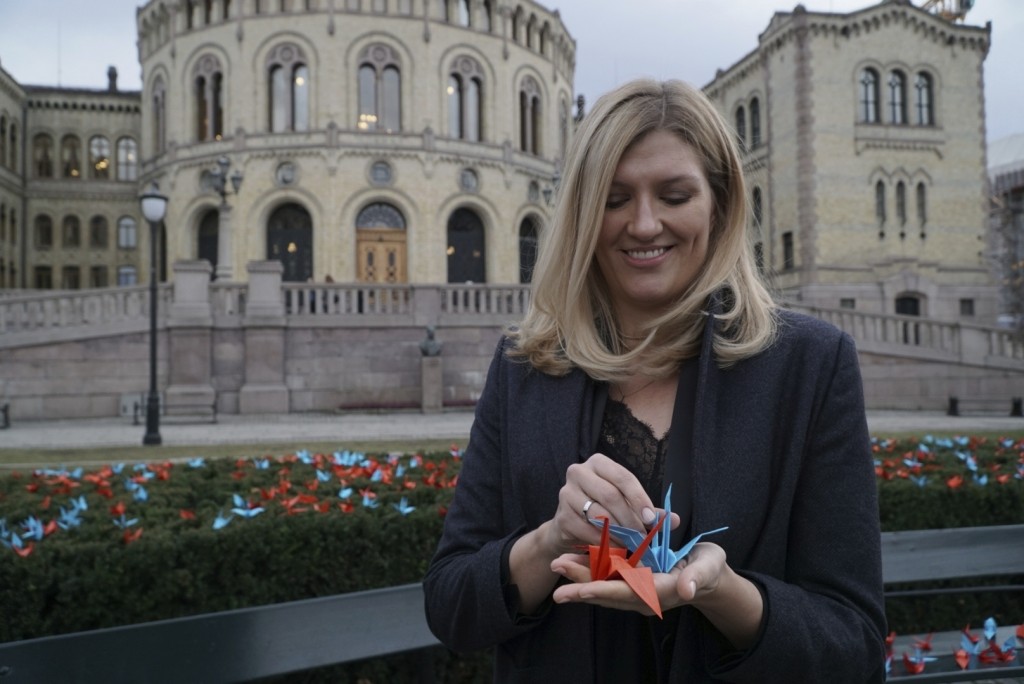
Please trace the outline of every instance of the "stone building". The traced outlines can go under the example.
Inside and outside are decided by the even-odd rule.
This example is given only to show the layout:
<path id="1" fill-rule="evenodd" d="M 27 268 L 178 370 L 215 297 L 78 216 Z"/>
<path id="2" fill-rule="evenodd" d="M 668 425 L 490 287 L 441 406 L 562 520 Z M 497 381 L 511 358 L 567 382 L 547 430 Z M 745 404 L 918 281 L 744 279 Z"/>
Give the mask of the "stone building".
<path id="1" fill-rule="evenodd" d="M 141 121 L 139 91 L 118 91 L 116 70 L 109 70 L 107 90 L 72 89 L 18 84 L 0 69 L 0 125 L 4 142 L 0 147 L 0 222 L 5 228 L 0 233 L 0 288 L 73 289 L 134 284 L 139 281 L 139 215 L 137 192 L 139 165 L 138 135 Z"/>
<path id="2" fill-rule="evenodd" d="M 461 282 L 518 283 L 530 276 L 539 229 L 549 217 L 549 199 L 570 131 L 575 45 L 558 15 L 531 1 L 465 0 L 203 0 L 152 0 L 138 11 L 138 43 L 143 72 L 142 182 L 156 181 L 169 197 L 166 244 L 168 260 L 207 258 L 218 278 L 245 280 L 247 262 L 268 259 L 283 261 L 285 281 Z"/>
<path id="3" fill-rule="evenodd" d="M 874 313 L 897 313 L 992 324 L 998 312 L 998 297 L 983 252 L 987 228 L 983 65 L 990 43 L 990 29 L 956 24 L 901 0 L 886 0 L 859 11 L 843 14 L 809 12 L 800 4 L 791 12 L 776 12 L 751 52 L 719 74 L 704 88 L 736 127 L 749 180 L 753 219 L 750 233 L 764 265 L 784 299 L 807 306 L 854 309 Z"/>
<path id="4" fill-rule="evenodd" d="M 26 92 L 6 71 L 0 68 L 0 290 L 17 287 L 19 282 L 19 269 L 24 260 L 19 256 L 25 241 L 21 237 L 21 218 L 24 210 L 23 167 L 22 158 L 25 113 L 24 108 Z"/>
<path id="5" fill-rule="evenodd" d="M 1024 134 L 1015 134 L 990 143 L 988 155 L 991 196 L 991 225 L 992 231 L 988 247 L 992 263 L 1000 282 L 1001 309 L 1000 326 L 1016 330 L 1020 338 L 1024 341 Z"/>

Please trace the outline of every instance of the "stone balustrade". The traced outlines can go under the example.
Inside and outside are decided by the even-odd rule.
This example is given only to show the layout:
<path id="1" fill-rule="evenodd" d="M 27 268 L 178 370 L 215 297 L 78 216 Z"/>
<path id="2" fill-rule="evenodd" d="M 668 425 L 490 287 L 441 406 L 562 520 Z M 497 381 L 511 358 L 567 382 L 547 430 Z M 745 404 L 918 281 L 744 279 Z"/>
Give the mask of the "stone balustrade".
<path id="1" fill-rule="evenodd" d="M 195 417 L 215 413 L 268 413 L 379 409 L 442 410 L 473 405 L 478 398 L 498 339 L 506 326 L 522 318 L 531 301 L 528 285 L 319 283 L 283 283 L 280 262 L 250 262 L 247 283 L 211 281 L 211 266 L 205 261 L 176 262 L 173 283 L 159 286 L 157 378 L 166 413 Z M 0 393 L 11 405 L 12 419 L 109 416 L 144 393 L 149 385 L 148 287 L 123 288 L 0 297 Z M 1024 382 L 1024 345 L 1007 330 L 914 317 L 793 306 L 849 332 L 858 346 L 867 406 L 874 408 L 944 408 L 949 396 L 1009 398 L 1019 396 Z M 427 334 L 440 345 L 438 353 L 425 357 L 421 346 Z"/>
<path id="2" fill-rule="evenodd" d="M 99 337 L 147 330 L 149 323 L 149 298 L 148 285 L 87 290 L 35 293 L 0 298 L 0 348 L 6 348 L 92 337 Z M 168 306 L 172 303 L 172 290 L 169 284 L 158 286 L 158 326 L 166 326 Z"/>

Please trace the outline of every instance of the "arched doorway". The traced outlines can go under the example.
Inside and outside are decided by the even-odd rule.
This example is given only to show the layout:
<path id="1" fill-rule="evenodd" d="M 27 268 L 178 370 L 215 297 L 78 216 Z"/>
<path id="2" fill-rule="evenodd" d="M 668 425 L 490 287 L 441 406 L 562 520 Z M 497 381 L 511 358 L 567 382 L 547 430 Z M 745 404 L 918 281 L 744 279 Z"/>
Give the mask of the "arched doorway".
<path id="1" fill-rule="evenodd" d="M 449 283 L 486 283 L 486 258 L 484 228 L 481 219 L 474 211 L 464 208 L 455 210 L 449 219 L 447 227 L 447 267 Z"/>
<path id="2" fill-rule="evenodd" d="M 521 223 L 519 229 L 519 263 L 520 283 L 530 283 L 537 257 L 538 249 L 538 219 L 534 216 L 527 216 Z"/>
<path id="3" fill-rule="evenodd" d="M 275 259 L 281 261 L 284 267 L 282 280 L 286 282 L 305 282 L 313 277 L 312 221 L 308 211 L 297 203 L 288 203 L 277 208 L 270 216 L 267 227 L 267 260 Z"/>
<path id="4" fill-rule="evenodd" d="M 202 215 L 197 232 L 197 259 L 208 261 L 212 265 L 211 278 L 215 276 L 218 260 L 219 220 L 219 213 L 217 209 L 209 209 Z"/>
<path id="5" fill-rule="evenodd" d="M 392 283 L 402 283 L 407 281 L 406 235 L 406 222 L 400 210 L 388 203 L 378 202 L 366 206 L 358 213 L 356 221 L 357 249 L 358 260 L 357 267 L 357 279 L 361 282 Z"/>

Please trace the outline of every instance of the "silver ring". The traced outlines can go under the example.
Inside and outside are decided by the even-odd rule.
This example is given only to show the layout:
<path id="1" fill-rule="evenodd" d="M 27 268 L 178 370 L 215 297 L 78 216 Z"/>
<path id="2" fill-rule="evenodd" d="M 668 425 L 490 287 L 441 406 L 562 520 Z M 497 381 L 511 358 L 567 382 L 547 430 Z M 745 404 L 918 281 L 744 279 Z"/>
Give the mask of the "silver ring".
<path id="1" fill-rule="evenodd" d="M 585 503 L 582 508 L 582 515 L 586 520 L 590 520 L 588 512 L 592 505 L 597 502 L 588 499 Z"/>

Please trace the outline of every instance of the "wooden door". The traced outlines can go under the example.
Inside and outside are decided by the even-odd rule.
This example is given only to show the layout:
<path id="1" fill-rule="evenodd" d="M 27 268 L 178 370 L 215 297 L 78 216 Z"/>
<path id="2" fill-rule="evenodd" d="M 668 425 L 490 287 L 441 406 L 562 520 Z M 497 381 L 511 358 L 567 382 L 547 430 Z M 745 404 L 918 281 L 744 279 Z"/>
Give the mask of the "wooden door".
<path id="1" fill-rule="evenodd" d="M 391 283 L 403 283 L 407 281 L 406 244 L 404 230 L 370 229 L 357 231 L 357 252 L 358 258 L 357 277 L 360 282 Z"/>

